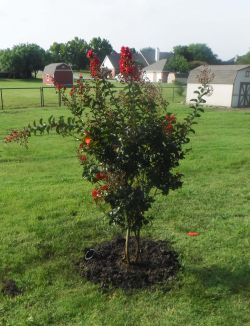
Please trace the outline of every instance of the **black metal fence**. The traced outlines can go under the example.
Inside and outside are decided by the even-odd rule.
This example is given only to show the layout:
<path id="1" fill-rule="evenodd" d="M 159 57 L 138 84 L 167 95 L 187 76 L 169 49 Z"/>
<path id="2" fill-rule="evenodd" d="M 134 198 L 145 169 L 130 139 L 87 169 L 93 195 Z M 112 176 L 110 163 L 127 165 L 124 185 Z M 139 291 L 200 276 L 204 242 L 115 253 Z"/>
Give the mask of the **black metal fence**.
<path id="1" fill-rule="evenodd" d="M 43 86 L 41 87 L 15 87 L 0 88 L 0 107 L 2 110 L 7 109 L 16 108 L 45 107 L 54 107 L 61 106 L 62 104 L 60 92 L 56 92 L 55 87 L 47 87 Z M 169 86 L 164 84 L 159 86 L 161 87 L 163 96 L 171 103 L 177 103 L 184 102 L 186 90 L 186 86 Z M 117 88 L 121 88 L 120 86 L 116 86 Z"/>

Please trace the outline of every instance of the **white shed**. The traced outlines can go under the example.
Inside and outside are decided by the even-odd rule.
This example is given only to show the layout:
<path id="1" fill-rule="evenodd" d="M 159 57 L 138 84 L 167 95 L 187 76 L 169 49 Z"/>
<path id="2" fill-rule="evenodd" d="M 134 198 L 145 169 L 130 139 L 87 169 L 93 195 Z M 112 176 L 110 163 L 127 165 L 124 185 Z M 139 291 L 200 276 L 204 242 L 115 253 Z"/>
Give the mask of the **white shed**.
<path id="1" fill-rule="evenodd" d="M 214 73 L 214 77 L 210 84 L 211 86 L 211 94 L 210 94 L 204 98 L 206 101 L 206 105 L 218 106 L 231 107 L 246 107 L 250 108 L 250 65 L 212 65 L 207 67 L 213 75 Z M 195 98 L 194 92 L 199 86 L 198 78 L 199 72 L 205 68 L 201 66 L 192 70 L 189 75 L 187 83 L 187 89 L 186 102 L 189 103 L 192 98 Z"/>

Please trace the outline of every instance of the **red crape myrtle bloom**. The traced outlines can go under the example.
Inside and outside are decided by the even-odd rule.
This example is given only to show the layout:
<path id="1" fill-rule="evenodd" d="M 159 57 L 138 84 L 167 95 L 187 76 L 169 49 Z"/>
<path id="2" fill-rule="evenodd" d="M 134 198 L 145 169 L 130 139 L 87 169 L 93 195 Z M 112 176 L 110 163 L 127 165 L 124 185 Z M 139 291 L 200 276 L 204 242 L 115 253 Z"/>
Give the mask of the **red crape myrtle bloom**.
<path id="1" fill-rule="evenodd" d="M 97 172 L 95 176 L 96 180 L 103 180 L 107 179 L 107 175 L 103 172 L 98 172 L 98 174 Z"/>
<path id="2" fill-rule="evenodd" d="M 171 133 L 173 130 L 174 129 L 173 124 L 174 123 L 176 122 L 176 118 L 174 114 L 167 114 L 165 117 L 166 123 L 167 123 L 164 128 L 166 129 L 164 130 L 168 133 Z"/>
<path id="3" fill-rule="evenodd" d="M 89 59 L 90 63 L 90 72 L 92 77 L 94 78 L 98 78 L 100 75 L 100 61 L 98 57 L 96 55 L 92 49 L 90 49 L 87 53 L 87 58 Z"/>
<path id="4" fill-rule="evenodd" d="M 123 47 L 125 46 L 121 47 L 120 56 L 119 66 L 121 75 L 122 75 L 124 80 L 127 81 L 140 81 L 141 77 L 141 73 L 139 69 L 136 65 L 133 60 L 132 53 L 129 47 Z"/>
<path id="5" fill-rule="evenodd" d="M 90 137 L 86 137 L 85 140 L 86 145 L 89 146 L 92 140 Z"/>
<path id="6" fill-rule="evenodd" d="M 101 193 L 99 189 L 93 189 L 91 195 L 92 193 L 92 198 L 95 200 L 97 200 L 101 198 Z"/>
<path id="7" fill-rule="evenodd" d="M 79 158 L 81 162 L 85 162 L 87 160 L 87 156 L 86 155 L 83 155 L 79 156 Z"/>
<path id="8" fill-rule="evenodd" d="M 91 193 L 93 200 L 97 201 L 98 200 L 102 199 L 105 194 L 105 192 L 107 192 L 109 188 L 110 187 L 106 184 L 107 185 L 104 185 L 98 188 L 93 189 Z"/>

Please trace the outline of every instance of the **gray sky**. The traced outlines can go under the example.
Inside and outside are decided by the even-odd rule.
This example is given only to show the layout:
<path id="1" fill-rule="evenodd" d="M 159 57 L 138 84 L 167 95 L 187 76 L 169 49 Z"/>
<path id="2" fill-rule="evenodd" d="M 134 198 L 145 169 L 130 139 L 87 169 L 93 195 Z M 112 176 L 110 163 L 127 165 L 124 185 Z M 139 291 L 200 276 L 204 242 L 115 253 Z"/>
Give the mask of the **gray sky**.
<path id="1" fill-rule="evenodd" d="M 39 0 L 0 0 L 0 50 L 21 43 L 35 43 L 46 49 L 54 42 L 66 42 L 77 36 L 84 39 L 88 42 L 92 37 L 97 36 L 108 39 L 117 52 L 122 45 L 133 47 L 139 49 L 147 46 L 158 47 L 163 51 L 171 51 L 174 45 L 187 45 L 191 43 L 205 43 L 222 59 L 230 59 L 237 54 L 241 55 L 250 50 L 249 18 L 250 10 L 250 0 L 123 0 Z"/>

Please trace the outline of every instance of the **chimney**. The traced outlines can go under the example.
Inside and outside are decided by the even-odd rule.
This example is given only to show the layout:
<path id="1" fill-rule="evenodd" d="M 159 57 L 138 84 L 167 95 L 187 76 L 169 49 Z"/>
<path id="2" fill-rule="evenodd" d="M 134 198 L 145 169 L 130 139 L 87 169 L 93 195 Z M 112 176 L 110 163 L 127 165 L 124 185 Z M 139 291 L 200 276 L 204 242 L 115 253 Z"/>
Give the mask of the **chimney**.
<path id="1" fill-rule="evenodd" d="M 157 48 L 155 50 L 155 60 L 157 63 L 160 59 L 160 50 L 161 49 Z"/>

